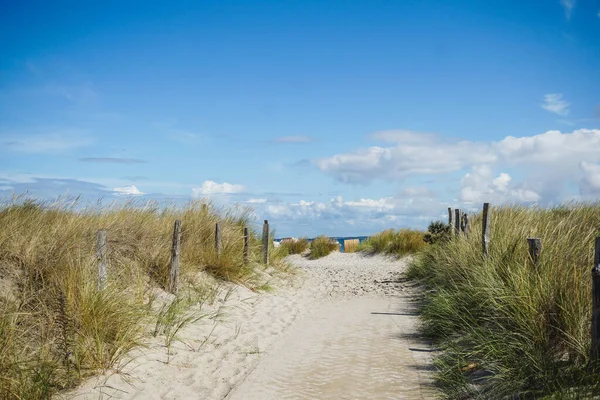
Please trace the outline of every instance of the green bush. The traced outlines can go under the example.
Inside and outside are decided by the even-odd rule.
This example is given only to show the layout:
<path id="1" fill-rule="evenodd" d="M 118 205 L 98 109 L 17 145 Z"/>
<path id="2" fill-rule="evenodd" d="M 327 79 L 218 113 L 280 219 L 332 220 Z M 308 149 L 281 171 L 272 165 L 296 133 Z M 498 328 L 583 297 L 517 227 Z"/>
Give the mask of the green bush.
<path id="1" fill-rule="evenodd" d="M 442 243 L 446 242 L 452 238 L 451 226 L 440 221 L 435 221 L 430 223 L 427 233 L 424 236 L 424 241 L 430 244 Z"/>
<path id="2" fill-rule="evenodd" d="M 426 286 L 422 300 L 422 330 L 443 352 L 436 362 L 439 369 L 438 380 L 449 399 L 464 398 L 589 398 L 600 395 L 600 376 L 589 369 L 591 298 L 590 270 L 593 264 L 593 239 L 600 234 L 600 205 L 574 204 L 553 209 L 514 207 L 495 208 L 491 212 L 491 242 L 488 258 L 482 257 L 481 232 L 481 214 L 472 219 L 470 236 L 440 242 L 435 246 L 430 246 L 412 262 L 407 273 L 410 278 L 417 279 Z M 533 265 L 528 254 L 527 237 L 541 237 L 543 248 L 539 264 Z"/>

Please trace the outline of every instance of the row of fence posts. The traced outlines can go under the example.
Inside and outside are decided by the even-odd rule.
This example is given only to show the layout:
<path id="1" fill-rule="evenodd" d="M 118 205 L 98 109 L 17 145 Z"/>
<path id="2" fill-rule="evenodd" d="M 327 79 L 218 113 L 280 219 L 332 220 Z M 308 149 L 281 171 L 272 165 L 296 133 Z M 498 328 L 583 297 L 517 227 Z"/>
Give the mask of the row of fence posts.
<path id="1" fill-rule="evenodd" d="M 179 287 L 178 288 L 181 247 L 181 220 L 177 219 L 174 224 L 172 240 L 170 267 L 170 276 L 168 290 L 172 293 L 177 294 Z M 100 230 L 96 232 L 96 241 L 95 252 L 98 268 L 98 289 L 103 291 L 106 287 L 107 277 L 107 234 L 106 230 Z M 264 220 L 262 235 L 262 262 L 268 266 L 269 261 L 269 225 L 268 220 Z M 245 264 L 249 263 L 250 259 L 250 235 L 248 227 L 243 227 L 243 259 Z M 222 251 L 222 224 L 218 221 L 215 226 L 215 248 L 218 259 Z"/>
<path id="2" fill-rule="evenodd" d="M 594 249 L 594 258 L 592 272 L 592 307 L 591 330 L 591 340 L 590 361 L 596 363 L 600 358 L 600 236 L 595 238 Z M 453 217 L 452 207 L 448 207 L 448 212 L 450 229 L 454 228 L 455 236 L 459 237 L 462 235 L 469 237 L 470 231 L 469 218 L 467 213 L 461 213 L 461 209 L 454 209 L 454 218 Z M 489 255 L 490 239 L 490 203 L 484 203 L 482 215 L 482 252 L 484 259 Z M 538 264 L 541 258 L 542 246 L 541 238 L 527 237 L 529 259 L 534 266 Z"/>

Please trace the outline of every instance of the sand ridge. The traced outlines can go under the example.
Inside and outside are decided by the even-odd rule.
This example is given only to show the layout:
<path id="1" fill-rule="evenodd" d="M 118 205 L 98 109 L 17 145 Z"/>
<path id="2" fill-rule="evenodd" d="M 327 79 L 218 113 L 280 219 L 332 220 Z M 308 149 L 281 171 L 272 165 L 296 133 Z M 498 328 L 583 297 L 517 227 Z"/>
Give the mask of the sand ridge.
<path id="1" fill-rule="evenodd" d="M 410 304 L 410 290 L 399 277 L 406 265 L 406 260 L 356 254 L 333 253 L 325 258 L 313 261 L 298 255 L 288 257 L 289 261 L 300 269 L 300 276 L 290 284 L 280 284 L 274 292 L 258 294 L 235 285 L 227 297 L 220 298 L 220 306 L 226 313 L 216 320 L 204 319 L 185 328 L 179 335 L 182 341 L 173 344 L 168 362 L 165 344 L 156 339 L 145 349 L 140 349 L 123 371 L 93 378 L 63 397 L 82 399 L 116 398 L 121 399 L 283 399 L 386 398 L 411 399 L 432 398 L 429 349 L 414 340 L 416 318 Z"/>

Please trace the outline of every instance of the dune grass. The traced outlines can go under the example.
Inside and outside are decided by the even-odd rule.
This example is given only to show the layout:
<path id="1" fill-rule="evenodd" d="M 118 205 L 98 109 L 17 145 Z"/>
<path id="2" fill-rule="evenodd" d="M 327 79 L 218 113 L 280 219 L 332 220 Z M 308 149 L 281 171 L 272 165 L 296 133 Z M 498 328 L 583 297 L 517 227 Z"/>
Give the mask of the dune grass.
<path id="1" fill-rule="evenodd" d="M 300 238 L 296 240 L 288 240 L 284 242 L 281 242 L 280 246 L 281 250 L 285 252 L 290 255 L 295 254 L 301 254 L 309 248 L 309 243 L 308 238 Z"/>
<path id="2" fill-rule="evenodd" d="M 424 240 L 424 232 L 408 229 L 401 229 L 397 231 L 392 228 L 376 234 L 368 238 L 358 246 L 358 251 L 371 254 L 383 253 L 398 256 L 417 253 L 425 248 L 427 244 Z"/>
<path id="3" fill-rule="evenodd" d="M 434 341 L 442 351 L 436 362 L 439 369 L 438 380 L 447 398 L 551 398 L 562 399 L 589 398 L 600 394 L 600 374 L 590 372 L 589 363 L 591 302 L 591 271 L 593 260 L 593 244 L 595 236 L 600 235 L 600 204 L 571 204 L 555 208 L 527 208 L 518 206 L 495 208 L 491 211 L 491 243 L 489 256 L 484 260 L 482 256 L 481 233 L 481 214 L 472 218 L 472 235 L 428 246 L 423 253 L 414 259 L 408 270 L 408 276 L 425 284 L 422 309 L 423 333 Z M 539 264 L 534 266 L 528 254 L 527 237 L 541 237 L 543 248 Z"/>
<path id="4" fill-rule="evenodd" d="M 309 258 L 314 260 L 320 258 L 324 257 L 328 255 L 332 252 L 338 249 L 338 243 L 330 238 L 326 236 L 320 236 L 310 241 L 310 251 Z"/>
<path id="5" fill-rule="evenodd" d="M 20 198 L 15 198 L 0 207 L 0 340 L 0 398 L 36 399 L 47 398 L 59 390 L 72 387 L 88 375 L 114 368 L 126 353 L 135 347 L 143 345 L 148 335 L 147 326 L 170 314 L 175 328 L 164 328 L 155 332 L 171 340 L 182 323 L 189 323 L 194 318 L 176 297 L 167 315 L 164 306 L 158 316 L 152 309 L 150 292 L 168 288 L 171 239 L 174 219 L 182 219 L 182 239 L 180 277 L 181 295 L 200 303 L 214 296 L 214 286 L 209 287 L 198 283 L 197 274 L 204 271 L 221 280 L 231 281 L 253 288 L 260 284 L 256 272 L 263 268 L 260 264 L 260 239 L 256 232 L 252 232 L 250 241 L 251 259 L 249 264 L 244 263 L 242 251 L 243 228 L 253 225 L 249 210 L 238 208 L 222 210 L 204 202 L 193 202 L 183 207 L 158 207 L 152 204 L 143 205 L 130 202 L 103 207 L 82 208 L 76 201 L 62 200 L 52 203 Z M 106 289 L 100 292 L 97 287 L 97 267 L 94 257 L 95 231 L 105 228 L 108 239 L 108 280 Z M 214 248 L 214 225 L 221 220 L 223 249 L 218 257 Z M 271 266 L 285 268 L 281 261 L 283 253 L 274 249 L 271 253 Z M 173 316 L 180 307 L 183 320 Z"/>

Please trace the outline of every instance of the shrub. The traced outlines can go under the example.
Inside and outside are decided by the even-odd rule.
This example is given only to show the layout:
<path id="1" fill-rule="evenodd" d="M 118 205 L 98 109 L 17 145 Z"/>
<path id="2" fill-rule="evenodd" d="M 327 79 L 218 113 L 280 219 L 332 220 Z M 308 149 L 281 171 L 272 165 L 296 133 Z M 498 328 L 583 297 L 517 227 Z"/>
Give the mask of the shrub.
<path id="1" fill-rule="evenodd" d="M 290 240 L 280 243 L 280 247 L 288 253 L 286 254 L 301 254 L 309 248 L 309 242 L 307 238 L 302 238 L 295 240 Z"/>
<path id="2" fill-rule="evenodd" d="M 320 236 L 310 241 L 310 253 L 309 257 L 314 260 L 328 255 L 333 251 L 338 249 L 338 243 L 329 238 L 325 236 Z"/>
<path id="3" fill-rule="evenodd" d="M 450 240 L 429 247 L 411 263 L 407 276 L 420 280 L 429 290 L 423 291 L 422 310 L 423 333 L 433 340 L 443 351 L 436 362 L 440 371 L 438 379 L 448 398 L 464 398 L 468 395 L 478 398 L 590 398 L 600 395 L 600 375 L 591 373 L 589 367 L 591 301 L 591 281 L 589 271 L 593 263 L 593 240 L 600 232 L 600 204 L 574 204 L 554 209 L 530 208 L 517 206 L 496 208 L 491 211 L 491 243 L 488 258 L 482 258 L 481 237 L 481 214 L 472 219 L 471 237 Z M 528 257 L 527 237 L 541 237 L 543 248 L 539 264 L 534 266 Z"/>
<path id="4" fill-rule="evenodd" d="M 451 226 L 440 221 L 435 221 L 430 223 L 427 233 L 424 236 L 424 241 L 430 244 L 433 244 L 446 242 L 452 238 Z"/>

